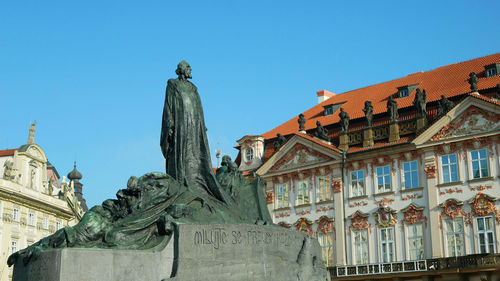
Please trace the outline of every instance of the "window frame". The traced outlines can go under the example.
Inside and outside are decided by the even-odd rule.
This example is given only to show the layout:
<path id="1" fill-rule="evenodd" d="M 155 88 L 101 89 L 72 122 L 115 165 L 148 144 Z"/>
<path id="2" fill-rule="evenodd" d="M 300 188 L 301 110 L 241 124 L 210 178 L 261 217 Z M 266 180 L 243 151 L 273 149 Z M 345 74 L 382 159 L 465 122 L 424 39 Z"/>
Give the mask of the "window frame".
<path id="1" fill-rule="evenodd" d="M 295 200 L 296 206 L 311 204 L 311 197 L 309 185 L 309 181 L 308 179 L 304 179 L 302 180 L 296 181 L 296 189 Z M 302 194 L 301 190 L 305 192 Z M 305 186 L 305 188 L 301 187 Z M 307 197 L 307 201 L 306 203 L 306 199 Z M 298 197 L 301 196 L 301 198 Z"/>
<path id="2" fill-rule="evenodd" d="M 379 231 L 380 260 L 383 263 L 389 263 L 394 262 L 396 261 L 395 242 L 395 234 L 394 227 L 387 227 L 385 228 L 380 228 Z M 392 240 L 390 239 L 383 240 L 383 237 L 382 232 L 384 231 L 388 231 L 390 232 L 392 236 Z M 390 257 L 391 253 L 392 255 L 392 260 Z M 384 236 L 388 237 L 387 234 Z"/>
<path id="3" fill-rule="evenodd" d="M 475 251 L 479 254 L 490 253 L 496 253 L 496 247 L 495 226 L 495 221 L 493 217 L 494 216 L 482 216 L 480 217 L 476 217 L 476 229 L 477 251 Z M 486 226 L 486 219 L 492 220 L 491 221 L 491 226 L 492 226 L 490 230 L 480 230 L 479 227 L 479 220 L 484 220 L 483 225 Z M 480 239 L 481 234 L 483 234 L 486 242 L 484 247 L 486 251 L 484 253 L 481 249 L 481 237 Z M 490 242 L 489 243 L 489 238 L 487 234 L 490 232 L 493 240 L 494 241 Z M 490 244 L 492 245 L 489 247 L 487 246 Z M 490 247 L 492 246 L 492 250 Z"/>
<path id="4" fill-rule="evenodd" d="M 418 188 L 420 187 L 419 170 L 419 165 L 418 160 L 411 160 L 402 163 L 402 183 L 403 189 L 413 189 Z M 406 175 L 410 173 L 410 182 L 413 186 L 408 187 L 407 184 Z M 413 176 L 416 175 L 416 184 L 414 187 L 413 184 Z M 408 163 L 409 167 L 408 171 L 404 168 Z M 416 166 L 414 170 L 412 167 L 412 163 L 415 163 Z"/>
<path id="5" fill-rule="evenodd" d="M 461 217 L 453 219 L 449 219 L 445 220 L 445 229 L 446 245 L 447 257 L 455 257 L 462 256 L 466 255 L 465 240 L 465 234 L 464 221 L 462 217 Z M 457 245 L 457 236 L 458 234 L 460 238 L 462 243 L 462 252 L 458 254 Z M 456 230 L 456 223 L 458 222 L 462 224 L 462 230 L 461 232 Z M 450 236 L 452 237 L 453 241 L 453 248 L 451 252 L 450 250 Z M 451 222 L 453 229 L 449 230 L 448 223 Z"/>
<path id="6" fill-rule="evenodd" d="M 60 221 L 56 221 L 55 226 L 56 231 L 62 228 L 62 222 Z"/>
<path id="7" fill-rule="evenodd" d="M 30 211 L 27 216 L 27 224 L 30 226 L 35 226 L 36 224 L 36 213 Z"/>
<path id="8" fill-rule="evenodd" d="M 440 158 L 441 174 L 440 178 L 442 183 L 447 183 L 458 182 L 460 179 L 459 162 L 459 158 L 457 154 L 458 153 L 451 153 L 449 154 L 441 155 Z M 453 165 L 455 166 L 456 174 L 456 179 L 453 178 L 452 173 L 452 169 L 451 169 Z M 447 168 L 448 172 L 448 179 L 445 179 L 445 168 Z M 450 159 L 451 155 L 455 157 L 455 162 L 451 163 Z M 443 160 L 446 156 L 448 160 L 448 163 L 444 164 Z"/>
<path id="9" fill-rule="evenodd" d="M 353 252 L 352 250 L 353 258 L 353 264 L 355 265 L 359 265 L 368 264 L 369 262 L 369 240 L 368 229 L 363 229 L 359 230 L 356 230 L 352 231 L 352 242 Z M 367 240 L 363 241 L 362 242 L 363 236 L 364 233 Z M 359 234 L 360 240 L 360 242 L 356 241 L 356 239 Z M 363 259 L 366 257 L 366 260 Z"/>
<path id="10" fill-rule="evenodd" d="M 325 267 L 329 267 L 334 266 L 334 239 L 333 234 L 332 232 L 324 233 L 320 232 L 319 234 L 318 232 L 318 242 L 320 245 L 322 252 L 322 259 L 325 266 Z M 325 250 L 327 258 L 325 260 Z M 326 244 L 325 242 L 323 239 L 326 239 Z M 332 242 L 327 242 L 330 240 Z M 331 256 L 331 260 L 329 259 Z"/>
<path id="11" fill-rule="evenodd" d="M 16 207 L 13 207 L 13 214 L 12 218 L 14 222 L 20 222 L 20 212 L 21 212 L 20 208 Z"/>
<path id="12" fill-rule="evenodd" d="M 390 192 L 393 190 L 392 185 L 392 174 L 391 167 L 392 163 L 387 165 L 381 166 L 377 166 L 375 167 L 375 171 L 376 193 L 381 193 Z M 380 189 L 379 178 L 383 178 L 383 182 L 382 186 L 384 186 L 384 189 L 381 191 Z M 388 176 L 389 184 L 389 188 L 385 188 L 386 185 L 386 180 Z M 381 177 L 379 174 L 379 169 L 383 169 L 382 170 L 383 173 Z M 386 168 L 388 171 L 387 175 L 386 173 Z"/>
<path id="13" fill-rule="evenodd" d="M 12 254 L 18 251 L 19 244 L 18 241 L 14 240 L 11 240 L 11 243 L 10 248 L 11 254 Z"/>
<path id="14" fill-rule="evenodd" d="M 47 217 L 43 217 L 42 222 L 42 229 L 46 230 L 49 229 L 49 218 Z"/>
<path id="15" fill-rule="evenodd" d="M 422 223 L 416 223 L 414 224 L 410 224 L 406 225 L 406 229 L 407 233 L 406 232 L 407 250 L 407 260 L 413 261 L 416 260 L 421 260 L 425 259 L 425 239 L 424 228 Z M 418 240 L 416 239 L 421 239 L 421 249 L 419 252 L 419 248 L 415 247 L 413 251 L 411 248 L 411 241 L 414 240 Z M 411 228 L 415 229 L 412 231 L 416 234 L 414 236 L 410 236 L 410 228 Z M 417 226 L 418 227 L 420 227 L 422 235 L 418 236 Z M 412 258 L 412 252 L 414 251 L 415 253 L 415 258 Z M 418 253 L 420 252 L 421 254 L 421 258 L 418 258 Z"/>
<path id="16" fill-rule="evenodd" d="M 363 196 L 366 194 L 366 190 L 365 177 L 364 169 L 358 169 L 360 170 L 352 171 L 350 173 L 350 178 L 351 193 L 351 197 Z M 353 180 L 353 174 L 356 174 L 357 178 L 356 180 Z M 361 182 L 362 183 L 361 192 L 360 191 L 359 183 Z M 354 189 L 354 182 L 356 185 L 356 189 Z M 359 177 L 360 172 L 362 175 L 362 177 Z M 357 191 L 356 193 L 353 191 Z"/>
<path id="17" fill-rule="evenodd" d="M 324 202 L 333 200 L 331 185 L 331 178 L 328 174 L 327 176 L 318 176 L 317 179 L 317 195 L 316 202 Z M 322 182 L 323 179 L 323 184 Z"/>
<path id="18" fill-rule="evenodd" d="M 486 148 L 482 148 L 482 149 L 471 150 L 469 153 L 470 159 L 470 171 L 471 179 L 475 179 L 488 178 L 490 175 L 489 163 L 489 159 L 488 152 Z M 475 177 L 474 164 L 476 161 L 479 165 L 478 169 L 479 173 L 479 177 Z M 481 161 L 483 160 L 486 166 L 486 175 L 482 175 L 483 166 L 482 168 Z M 485 157 L 486 158 L 481 158 L 481 151 L 484 151 Z M 477 159 L 473 159 L 476 152 L 477 152 Z"/>
<path id="19" fill-rule="evenodd" d="M 288 183 L 280 183 L 275 185 L 275 209 L 286 208 L 290 207 L 290 191 L 288 187 Z M 278 200 L 280 199 L 280 195 L 282 195 L 283 200 Z M 284 187 L 284 192 L 282 188 L 281 190 L 280 187 Z M 282 204 L 279 203 L 284 203 Z M 286 207 L 285 205 L 286 202 Z"/>
<path id="20" fill-rule="evenodd" d="M 253 160 L 254 158 L 254 151 L 253 147 L 250 147 L 245 149 L 245 158 L 246 162 L 249 162 Z"/>

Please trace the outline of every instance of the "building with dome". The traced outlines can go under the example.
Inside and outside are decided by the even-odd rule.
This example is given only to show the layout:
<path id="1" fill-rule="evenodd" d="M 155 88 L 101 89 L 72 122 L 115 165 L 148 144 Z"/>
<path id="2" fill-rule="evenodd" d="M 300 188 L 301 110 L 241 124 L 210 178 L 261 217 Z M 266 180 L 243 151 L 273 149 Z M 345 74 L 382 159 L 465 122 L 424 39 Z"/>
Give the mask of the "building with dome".
<path id="1" fill-rule="evenodd" d="M 0 243 L 1 247 L 0 264 L 0 280 L 11 280 L 12 268 L 8 267 L 6 262 L 9 255 L 14 252 L 24 248 L 46 236 L 50 235 L 62 227 L 75 225 L 80 220 L 87 208 L 85 201 L 82 196 L 82 186 L 80 182 L 82 175 L 76 170 L 76 162 L 73 170 L 68 175 L 69 182 L 64 176 L 61 178 L 56 168 L 49 162 L 43 149 L 34 142 L 35 122 L 30 127 L 28 142 L 17 149 L 0 150 Z"/>
<path id="2" fill-rule="evenodd" d="M 500 53 L 440 67 L 429 71 L 413 73 L 401 78 L 338 94 L 323 90 L 317 92 L 318 104 L 295 114 L 293 118 L 260 135 L 248 135 L 238 140 L 239 153 L 236 161 L 242 173 L 260 176 L 264 179 L 267 205 L 275 224 L 305 232 L 318 239 L 323 251 L 323 261 L 330 271 L 333 280 L 500 280 L 500 69 Z"/>

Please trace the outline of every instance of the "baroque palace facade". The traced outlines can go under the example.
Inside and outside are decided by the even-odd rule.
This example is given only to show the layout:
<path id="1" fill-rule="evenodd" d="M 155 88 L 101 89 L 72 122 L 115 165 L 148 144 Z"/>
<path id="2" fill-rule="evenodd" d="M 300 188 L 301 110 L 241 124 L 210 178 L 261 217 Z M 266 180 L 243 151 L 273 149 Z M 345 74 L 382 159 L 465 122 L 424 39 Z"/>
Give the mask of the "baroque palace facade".
<path id="1" fill-rule="evenodd" d="M 56 169 L 48 160 L 43 149 L 34 142 L 34 124 L 32 124 L 27 144 L 21 146 L 17 149 L 0 150 L 0 241 L 1 245 L 0 268 L 0 280 L 11 280 L 13 270 L 7 266 L 7 259 L 10 254 L 26 247 L 33 243 L 65 226 L 76 225 L 87 209 L 85 201 L 81 196 L 82 185 L 79 181 L 82 177 L 75 167 L 68 175 L 69 183 L 63 175 L 62 180 Z"/>
<path id="2" fill-rule="evenodd" d="M 336 95 L 325 90 L 317 92 L 319 103 L 296 117 L 259 136 L 248 135 L 238 141 L 239 154 L 236 161 L 243 173 L 264 178 L 267 203 L 274 222 L 284 227 L 297 229 L 318 238 L 323 250 L 323 259 L 335 280 L 499 280 L 500 254 L 500 136 L 500 53 L 489 56 L 441 67 L 430 71 L 414 73 L 402 78 Z"/>

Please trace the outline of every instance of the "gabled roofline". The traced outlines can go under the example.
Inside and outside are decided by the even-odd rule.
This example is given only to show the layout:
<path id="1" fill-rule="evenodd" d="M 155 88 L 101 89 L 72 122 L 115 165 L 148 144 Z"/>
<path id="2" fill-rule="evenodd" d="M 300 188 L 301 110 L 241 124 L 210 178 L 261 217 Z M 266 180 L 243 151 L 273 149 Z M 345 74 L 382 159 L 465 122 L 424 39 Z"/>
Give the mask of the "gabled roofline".
<path id="1" fill-rule="evenodd" d="M 281 147 L 264 163 L 256 171 L 257 175 L 261 176 L 267 173 L 277 161 L 280 159 L 298 143 L 308 147 L 317 151 L 329 157 L 334 158 L 334 160 L 320 163 L 316 163 L 308 167 L 307 169 L 312 168 L 318 166 L 330 165 L 341 161 L 342 155 L 339 150 L 332 145 L 329 145 L 304 134 L 296 133 Z M 271 176 L 282 172 L 274 172 L 265 176 Z"/>
<path id="2" fill-rule="evenodd" d="M 473 105 L 485 110 L 493 112 L 500 115 L 500 108 L 498 105 L 498 103 L 492 100 L 489 101 L 478 96 L 475 94 L 470 94 L 463 100 L 438 120 L 433 123 L 430 127 L 416 137 L 411 143 L 412 143 L 419 147 L 427 146 L 426 143 L 445 126 L 452 122 L 456 118 L 465 112 L 469 107 Z M 443 142 L 443 140 L 438 140 L 434 141 L 431 141 L 431 145 L 438 143 Z"/>

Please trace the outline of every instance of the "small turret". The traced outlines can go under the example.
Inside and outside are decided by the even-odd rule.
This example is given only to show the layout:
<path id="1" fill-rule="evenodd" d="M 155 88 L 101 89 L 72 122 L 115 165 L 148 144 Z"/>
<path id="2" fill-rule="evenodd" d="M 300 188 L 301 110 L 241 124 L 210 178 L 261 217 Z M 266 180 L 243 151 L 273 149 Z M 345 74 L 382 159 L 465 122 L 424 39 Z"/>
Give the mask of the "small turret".
<path id="1" fill-rule="evenodd" d="M 86 206 L 86 201 L 83 197 L 82 189 L 83 185 L 79 180 L 82 179 L 82 174 L 77 170 L 76 165 L 76 160 L 74 164 L 74 168 L 72 171 L 68 173 L 67 177 L 73 184 L 74 188 L 74 192 L 80 203 L 81 207 L 84 211 L 88 210 L 87 204 Z"/>

